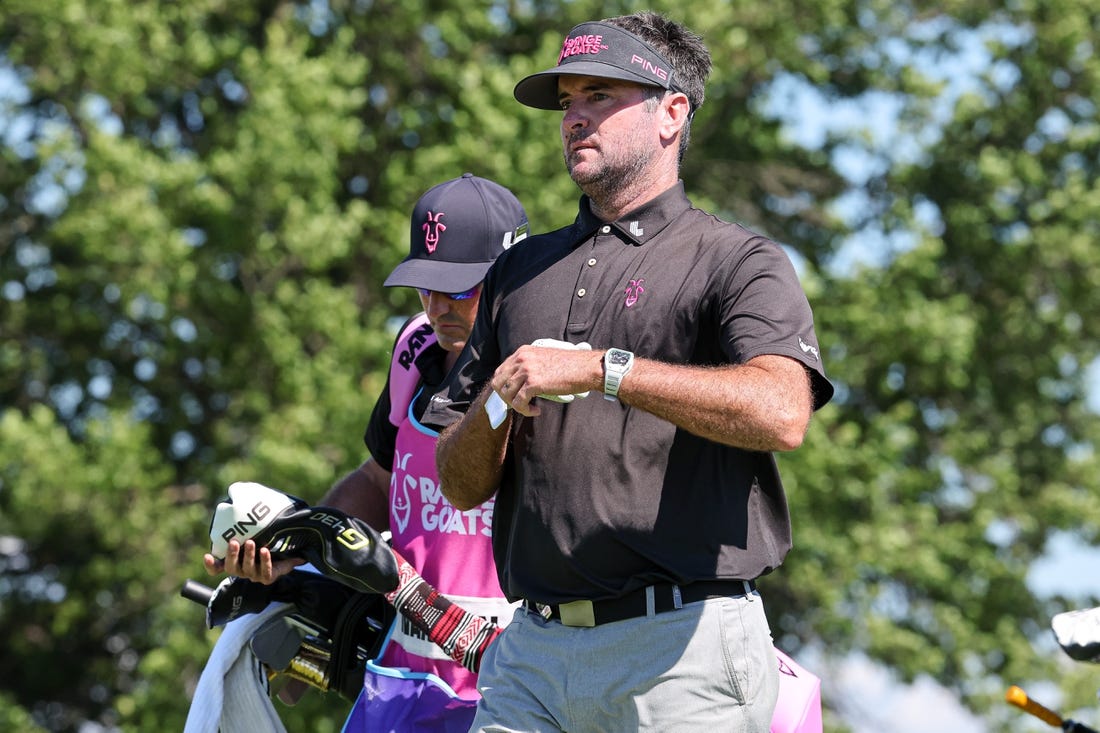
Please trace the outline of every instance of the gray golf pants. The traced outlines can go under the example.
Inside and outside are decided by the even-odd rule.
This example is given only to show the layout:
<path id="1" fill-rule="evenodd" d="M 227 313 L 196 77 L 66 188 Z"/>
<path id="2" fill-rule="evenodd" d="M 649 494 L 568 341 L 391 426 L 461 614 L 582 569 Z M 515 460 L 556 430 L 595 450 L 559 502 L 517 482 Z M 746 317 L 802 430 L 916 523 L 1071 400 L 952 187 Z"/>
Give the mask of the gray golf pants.
<path id="1" fill-rule="evenodd" d="M 701 733 L 768 733 L 778 693 L 778 670 L 769 627 L 759 593 L 737 598 L 715 598 L 685 605 L 680 609 L 588 628 L 568 627 L 520 607 L 512 622 L 490 646 L 483 658 L 478 686 L 483 695 L 471 731 L 482 733 Z"/>

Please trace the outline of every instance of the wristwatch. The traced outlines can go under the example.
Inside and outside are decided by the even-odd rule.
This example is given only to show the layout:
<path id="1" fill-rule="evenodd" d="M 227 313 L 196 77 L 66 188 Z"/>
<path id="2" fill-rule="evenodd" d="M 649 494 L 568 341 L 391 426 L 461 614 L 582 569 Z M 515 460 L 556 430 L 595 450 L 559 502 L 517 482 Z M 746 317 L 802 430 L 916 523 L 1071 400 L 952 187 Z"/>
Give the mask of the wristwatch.
<path id="1" fill-rule="evenodd" d="M 632 352 L 616 348 L 610 348 L 605 352 L 603 361 L 604 365 L 604 393 L 605 399 L 613 401 L 617 399 L 622 379 L 626 376 L 632 368 L 634 361 L 634 356 Z"/>

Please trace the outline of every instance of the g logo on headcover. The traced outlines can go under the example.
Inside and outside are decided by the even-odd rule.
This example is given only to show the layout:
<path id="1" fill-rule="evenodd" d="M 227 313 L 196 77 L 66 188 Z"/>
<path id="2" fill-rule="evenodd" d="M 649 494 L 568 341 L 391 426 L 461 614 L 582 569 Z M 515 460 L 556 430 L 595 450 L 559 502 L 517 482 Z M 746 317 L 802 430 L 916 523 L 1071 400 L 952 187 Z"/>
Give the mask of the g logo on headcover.
<path id="1" fill-rule="evenodd" d="M 353 527 L 347 527 L 337 535 L 336 540 L 350 550 L 357 550 L 370 544 L 370 538 Z"/>

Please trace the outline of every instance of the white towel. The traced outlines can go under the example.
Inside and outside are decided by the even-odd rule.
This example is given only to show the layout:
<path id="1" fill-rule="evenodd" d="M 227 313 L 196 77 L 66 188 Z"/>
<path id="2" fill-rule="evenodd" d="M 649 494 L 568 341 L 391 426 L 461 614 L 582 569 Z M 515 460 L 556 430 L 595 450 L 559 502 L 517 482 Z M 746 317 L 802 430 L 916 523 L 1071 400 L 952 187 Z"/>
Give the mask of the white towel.
<path id="1" fill-rule="evenodd" d="M 271 701 L 267 679 L 263 666 L 250 649 L 249 642 L 255 633 L 269 621 L 292 610 L 292 603 L 273 603 L 260 613 L 246 615 L 227 624 L 215 645 L 199 679 L 187 718 L 184 733 L 251 733 L 257 731 L 287 733 Z"/>

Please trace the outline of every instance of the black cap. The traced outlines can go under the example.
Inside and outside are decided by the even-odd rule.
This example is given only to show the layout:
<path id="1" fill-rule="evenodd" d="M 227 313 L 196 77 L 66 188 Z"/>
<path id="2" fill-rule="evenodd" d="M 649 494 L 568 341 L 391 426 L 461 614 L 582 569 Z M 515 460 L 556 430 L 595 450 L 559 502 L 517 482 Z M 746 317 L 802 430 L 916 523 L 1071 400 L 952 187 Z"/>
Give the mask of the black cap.
<path id="1" fill-rule="evenodd" d="M 526 77 L 514 87 L 514 96 L 522 104 L 539 109 L 560 110 L 557 83 L 558 76 L 563 74 L 618 79 L 666 89 L 677 89 L 671 64 L 644 40 L 620 27 L 600 21 L 578 24 L 566 36 L 555 67 Z"/>
<path id="2" fill-rule="evenodd" d="M 459 293 L 470 289 L 482 281 L 491 264 L 501 253 L 527 236 L 529 227 L 525 210 L 511 191 L 492 181 L 466 173 L 460 177 L 438 184 L 427 191 L 418 201 L 411 216 L 410 253 L 384 282 L 384 286 L 407 286 L 447 293 Z"/>

